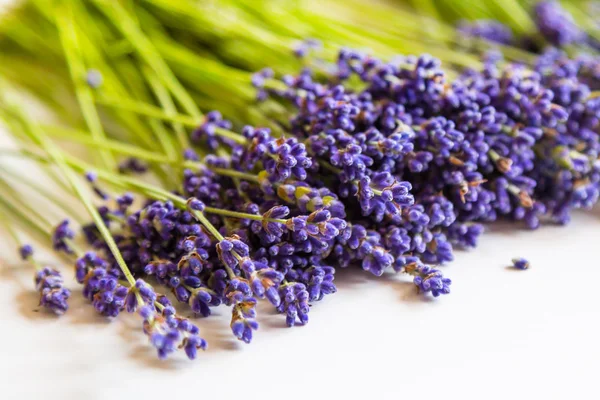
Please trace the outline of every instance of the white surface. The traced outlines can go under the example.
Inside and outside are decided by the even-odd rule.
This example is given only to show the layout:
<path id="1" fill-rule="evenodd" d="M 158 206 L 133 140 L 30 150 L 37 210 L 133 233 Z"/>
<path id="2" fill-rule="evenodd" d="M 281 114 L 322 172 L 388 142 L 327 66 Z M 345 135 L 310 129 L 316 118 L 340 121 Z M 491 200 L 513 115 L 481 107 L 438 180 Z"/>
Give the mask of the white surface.
<path id="1" fill-rule="evenodd" d="M 456 261 L 443 269 L 454 281 L 450 296 L 428 301 L 417 296 L 407 277 L 393 275 L 376 278 L 357 270 L 340 272 L 336 279 L 340 291 L 312 309 L 307 327 L 284 328 L 284 318 L 263 308 L 259 318 L 261 326 L 251 346 L 236 341 L 229 332 L 227 308 L 219 309 L 216 316 L 197 321 L 211 348 L 192 363 L 180 354 L 165 362 L 157 360 L 140 329 L 139 318 L 124 314 L 113 322 L 96 315 L 72 280 L 73 296 L 69 313 L 60 319 L 38 310 L 36 294 L 33 290 L 31 268 L 17 261 L 8 236 L 1 244 L 0 297 L 0 387 L 2 399 L 162 399 L 189 398 L 220 399 L 323 399 L 327 398 L 394 399 L 550 399 L 599 398 L 596 380 L 600 365 L 598 282 L 600 278 L 598 257 L 600 212 L 576 214 L 571 227 L 547 227 L 535 232 L 496 228 L 485 234 L 478 250 L 457 253 Z M 533 265 L 529 271 L 518 271 L 506 267 L 513 256 L 526 256 Z M 70 276 L 70 265 L 58 265 Z"/>

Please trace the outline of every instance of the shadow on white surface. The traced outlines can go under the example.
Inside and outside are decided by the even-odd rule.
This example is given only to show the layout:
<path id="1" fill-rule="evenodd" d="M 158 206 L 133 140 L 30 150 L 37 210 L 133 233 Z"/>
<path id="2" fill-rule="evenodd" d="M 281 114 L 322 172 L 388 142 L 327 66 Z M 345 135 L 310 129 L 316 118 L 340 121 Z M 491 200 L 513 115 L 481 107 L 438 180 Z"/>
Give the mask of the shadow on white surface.
<path id="1" fill-rule="evenodd" d="M 398 301 L 407 302 L 430 302 L 435 301 L 435 298 L 421 294 L 412 282 L 412 278 L 409 275 L 401 273 L 387 272 L 379 277 L 355 267 L 340 269 L 336 272 L 335 279 L 336 287 L 340 290 L 347 290 L 351 288 L 356 288 L 362 285 L 371 285 L 373 284 L 380 285 L 385 288 L 391 288 L 398 296 Z M 441 267 L 442 273 L 444 267 Z"/>

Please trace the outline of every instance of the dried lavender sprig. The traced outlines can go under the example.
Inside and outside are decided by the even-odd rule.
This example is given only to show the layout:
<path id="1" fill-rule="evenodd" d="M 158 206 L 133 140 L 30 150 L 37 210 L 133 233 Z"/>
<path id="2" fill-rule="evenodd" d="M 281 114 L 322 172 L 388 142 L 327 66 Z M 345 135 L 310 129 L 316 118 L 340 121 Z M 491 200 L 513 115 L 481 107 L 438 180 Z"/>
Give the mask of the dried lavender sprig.
<path id="1" fill-rule="evenodd" d="M 36 289 L 40 296 L 39 305 L 58 315 L 64 314 L 68 309 L 68 300 L 71 294 L 69 290 L 63 286 L 63 280 L 60 272 L 55 269 L 48 267 L 42 267 L 34 256 L 34 251 L 32 246 L 23 242 L 9 221 L 6 213 L 2 212 L 1 214 L 6 221 L 5 228 L 12 237 L 18 249 L 22 260 L 27 261 L 35 268 L 34 281 Z M 1 198 L 0 202 L 6 211 L 10 211 L 14 215 L 21 215 L 18 208 Z"/>

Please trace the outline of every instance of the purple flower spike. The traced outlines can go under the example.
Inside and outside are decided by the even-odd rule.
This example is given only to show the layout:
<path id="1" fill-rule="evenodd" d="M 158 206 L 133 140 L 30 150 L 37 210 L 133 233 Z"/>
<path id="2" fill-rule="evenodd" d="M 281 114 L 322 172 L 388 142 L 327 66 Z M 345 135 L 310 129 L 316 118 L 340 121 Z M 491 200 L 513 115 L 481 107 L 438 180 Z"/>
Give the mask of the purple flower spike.
<path id="1" fill-rule="evenodd" d="M 262 226 L 264 230 L 267 234 L 272 235 L 276 237 L 281 237 L 285 231 L 285 225 L 280 222 L 271 221 L 277 219 L 282 219 L 288 216 L 289 212 L 289 208 L 285 206 L 275 206 L 263 214 Z"/>
<path id="2" fill-rule="evenodd" d="M 225 238 L 218 243 L 216 247 L 219 258 L 223 264 L 230 268 L 235 268 L 238 264 L 238 258 L 243 258 L 249 256 L 249 247 L 245 243 L 241 241 L 239 236 L 234 235 Z"/>
<path id="3" fill-rule="evenodd" d="M 538 28 L 547 40 L 553 44 L 560 47 L 579 41 L 586 35 L 579 28 L 574 21 L 572 16 L 564 10 L 557 1 L 550 0 L 548 1 L 541 1 L 536 4 L 535 9 L 535 20 Z"/>
<path id="4" fill-rule="evenodd" d="M 529 269 L 530 265 L 529 261 L 523 258 L 516 258 L 512 260 L 513 265 L 516 269 L 523 270 Z"/>
<path id="5" fill-rule="evenodd" d="M 129 173 L 136 174 L 140 174 L 145 173 L 148 169 L 148 165 L 140 159 L 134 157 L 130 157 L 120 163 L 118 167 L 120 173 L 124 174 Z"/>
<path id="6" fill-rule="evenodd" d="M 306 169 L 311 167 L 313 161 L 308 157 L 304 143 L 299 143 L 295 138 L 281 139 L 273 139 L 266 143 L 266 149 L 269 154 L 263 158 L 263 166 L 269 175 L 269 179 L 273 182 L 281 182 L 293 176 L 297 179 L 302 180 L 306 179 L 307 175 Z"/>
<path id="7" fill-rule="evenodd" d="M 193 210 L 198 211 L 203 211 L 205 207 L 204 203 L 196 198 L 190 198 L 187 203 L 188 207 Z"/>
<path id="8" fill-rule="evenodd" d="M 194 313 L 202 315 L 203 317 L 207 317 L 211 315 L 210 307 L 218 306 L 221 302 L 214 292 L 206 288 L 202 287 L 195 290 L 192 294 L 189 299 L 189 304 L 191 308 Z"/>
<path id="9" fill-rule="evenodd" d="M 502 44 L 510 44 L 513 40 L 513 35 L 510 28 L 499 22 L 492 20 L 477 20 L 473 21 L 463 21 L 458 25 L 457 29 L 459 33 L 468 38 L 479 38 Z"/>
<path id="10" fill-rule="evenodd" d="M 84 280 L 84 284 L 83 293 L 86 298 L 91 301 L 95 309 L 104 316 L 111 317 L 116 317 L 125 307 L 125 300 L 128 293 L 128 289 L 119 283 L 119 279 L 120 275 L 118 270 L 108 270 L 102 267 L 95 267 L 89 271 Z"/>
<path id="11" fill-rule="evenodd" d="M 63 280 L 61 275 L 57 270 L 45 267 L 35 275 L 35 282 L 36 288 L 40 294 L 40 300 L 39 304 L 58 315 L 64 314 L 68 309 L 67 301 L 71 295 L 70 291 L 63 286 Z"/>
<path id="12" fill-rule="evenodd" d="M 135 312 L 140 305 L 147 304 L 153 304 L 156 299 L 156 294 L 151 286 L 144 281 L 140 279 L 138 279 L 133 287 L 130 288 L 125 299 L 125 306 L 128 312 Z M 139 304 L 137 293 L 141 298 L 144 304 Z"/>
<path id="13" fill-rule="evenodd" d="M 68 254 L 73 254 L 73 249 L 70 248 L 65 241 L 66 239 L 70 240 L 74 238 L 75 234 L 73 230 L 70 228 L 68 219 L 64 219 L 54 230 L 52 236 L 53 248 L 57 251 L 63 251 Z"/>
<path id="14" fill-rule="evenodd" d="M 86 252 L 83 256 L 76 260 L 75 265 L 75 274 L 77 282 L 84 283 L 90 269 L 92 269 L 96 267 L 100 267 L 104 269 L 108 268 L 108 263 L 97 255 L 95 252 Z"/>
<path id="15" fill-rule="evenodd" d="M 139 313 L 143 320 L 143 331 L 149 337 L 151 344 L 156 348 L 159 359 L 164 359 L 177 350 L 183 348 L 189 359 L 196 359 L 198 349 L 205 350 L 207 347 L 207 342 L 198 335 L 199 331 L 198 327 L 189 321 L 189 319 L 177 316 L 172 307 L 167 306 L 162 309 L 162 314 L 157 313 L 154 306 L 146 305 L 140 308 Z"/>
<path id="16" fill-rule="evenodd" d="M 413 281 L 421 293 L 431 293 L 435 298 L 442 294 L 449 294 L 450 290 L 451 280 L 443 277 L 441 271 L 422 264 L 418 261 L 404 266 L 404 271 L 414 276 Z"/>
<path id="17" fill-rule="evenodd" d="M 338 290 L 333 282 L 334 278 L 335 270 L 333 267 L 325 266 L 314 266 L 306 270 L 302 275 L 302 282 L 306 285 L 310 301 L 321 301 L 325 295 L 334 293 Z"/>
<path id="18" fill-rule="evenodd" d="M 310 310 L 308 302 L 309 298 L 309 294 L 306 289 L 305 285 L 301 283 L 290 283 L 280 286 L 279 293 L 281 299 L 281 303 L 277 308 L 278 312 L 286 314 L 286 324 L 291 327 L 297 324 L 298 320 L 301 325 L 308 323 L 308 314 Z"/>
<path id="19" fill-rule="evenodd" d="M 232 318 L 230 326 L 235 337 L 246 343 L 250 343 L 253 337 L 253 331 L 257 330 L 259 326 L 258 322 L 254 319 L 255 313 L 254 308 L 256 304 L 256 300 L 252 299 L 247 299 L 249 300 L 237 304 L 233 307 L 232 314 Z"/>
<path id="20" fill-rule="evenodd" d="M 267 298 L 271 304 L 277 307 L 281 301 L 277 289 L 284 278 L 284 275 L 280 272 L 272 268 L 264 267 L 263 268 L 250 273 L 249 279 L 251 288 L 254 295 L 259 298 Z"/>
<path id="21" fill-rule="evenodd" d="M 34 253 L 34 250 L 32 246 L 28 244 L 25 244 L 19 248 L 19 253 L 21 257 L 22 260 L 26 260 L 30 258 Z"/>
<path id="22" fill-rule="evenodd" d="M 207 342 L 202 338 L 196 335 L 190 335 L 183 340 L 183 347 L 186 354 L 190 360 L 194 360 L 197 355 L 198 349 L 206 350 L 207 346 Z"/>
<path id="23" fill-rule="evenodd" d="M 224 144 L 231 145 L 230 141 L 222 138 L 216 134 L 217 128 L 228 130 L 232 128 L 231 122 L 227 120 L 224 120 L 220 112 L 216 111 L 212 111 L 206 114 L 206 120 L 202 125 L 192 132 L 191 136 L 192 142 L 199 143 L 205 141 L 208 146 L 213 150 L 219 147 L 219 145 Z"/>

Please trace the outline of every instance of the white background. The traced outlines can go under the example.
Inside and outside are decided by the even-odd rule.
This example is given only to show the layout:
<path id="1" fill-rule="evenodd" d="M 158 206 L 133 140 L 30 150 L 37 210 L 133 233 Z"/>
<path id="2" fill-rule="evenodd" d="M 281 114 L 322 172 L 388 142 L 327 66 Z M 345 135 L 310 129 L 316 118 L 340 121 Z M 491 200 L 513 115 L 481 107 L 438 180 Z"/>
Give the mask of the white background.
<path id="1" fill-rule="evenodd" d="M 181 354 L 160 362 L 142 332 L 139 317 L 123 314 L 114 322 L 98 316 L 83 297 L 72 277 L 72 267 L 47 255 L 42 259 L 63 270 L 73 291 L 69 312 L 60 319 L 39 309 L 32 281 L 33 268 L 17 260 L 12 240 L 1 230 L 0 259 L 0 398 L 5 399 L 228 399 L 498 399 L 599 399 L 598 376 L 600 369 L 600 300 L 600 211 L 577 214 L 568 228 L 548 226 L 534 232 L 518 230 L 509 225 L 490 227 L 475 251 L 457 252 L 455 261 L 442 270 L 453 279 L 452 294 L 435 300 L 418 296 L 408 277 L 397 275 L 375 278 L 359 270 L 340 271 L 335 279 L 340 292 L 313 307 L 307 327 L 285 328 L 283 317 L 262 306 L 259 329 L 251 346 L 239 342 L 230 334 L 228 309 L 220 307 L 212 317 L 197 321 L 211 348 L 191 363 Z M 531 260 L 531 270 L 521 272 L 507 267 L 512 257 L 523 256 Z M 36 201 L 36 208 L 45 213 L 48 208 L 44 201 Z M 15 161 L 2 156 L 0 163 L 15 167 Z M 36 170 L 20 168 L 22 172 L 35 177 Z M 6 144 L 6 134 L 0 131 L 0 144 Z"/>

